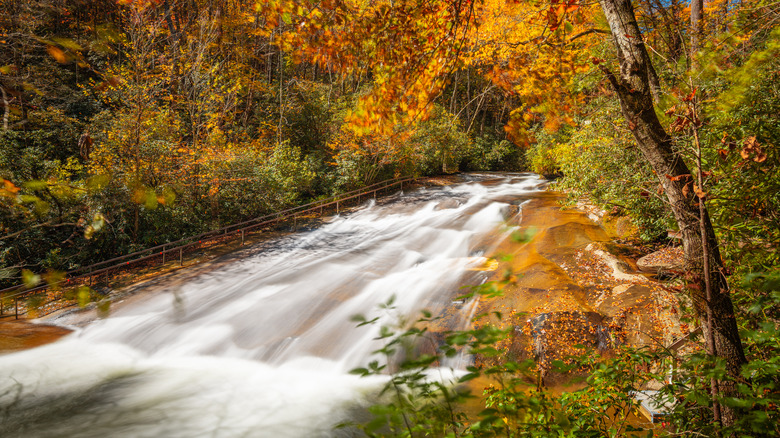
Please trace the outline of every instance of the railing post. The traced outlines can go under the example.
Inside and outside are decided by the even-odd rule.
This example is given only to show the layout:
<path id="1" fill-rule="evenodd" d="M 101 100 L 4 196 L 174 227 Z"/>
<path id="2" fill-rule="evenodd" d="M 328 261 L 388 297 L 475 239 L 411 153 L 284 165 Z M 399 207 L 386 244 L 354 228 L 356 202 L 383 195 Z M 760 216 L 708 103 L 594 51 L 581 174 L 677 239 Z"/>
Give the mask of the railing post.
<path id="1" fill-rule="evenodd" d="M 183 248 L 180 247 L 179 254 L 179 260 L 180 266 L 183 266 Z"/>
<path id="2" fill-rule="evenodd" d="M 244 244 L 244 229 L 241 229 L 241 246 L 245 245 Z"/>
<path id="3" fill-rule="evenodd" d="M 3 298 L 3 294 L 0 294 L 0 315 L 1 317 L 4 313 L 4 303 L 5 305 Z"/>
<path id="4" fill-rule="evenodd" d="M 18 319 L 19 314 L 18 309 L 18 297 L 16 297 L 15 300 L 15 319 Z"/>
<path id="5" fill-rule="evenodd" d="M 165 262 L 165 257 L 166 255 L 165 244 L 162 249 L 162 263 L 164 266 Z"/>
<path id="6" fill-rule="evenodd" d="M 340 214 L 339 213 L 339 202 L 337 199 L 336 205 L 337 209 L 336 207 L 336 215 Z"/>

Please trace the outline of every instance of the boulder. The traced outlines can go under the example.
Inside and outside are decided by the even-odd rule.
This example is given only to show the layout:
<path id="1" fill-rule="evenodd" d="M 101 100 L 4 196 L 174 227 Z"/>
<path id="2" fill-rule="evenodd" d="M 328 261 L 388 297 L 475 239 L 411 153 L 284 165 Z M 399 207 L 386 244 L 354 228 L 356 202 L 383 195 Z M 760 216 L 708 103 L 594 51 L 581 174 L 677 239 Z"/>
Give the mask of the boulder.
<path id="1" fill-rule="evenodd" d="M 684 256 L 682 247 L 668 247 L 649 254 L 637 260 L 637 266 L 639 270 L 652 273 L 660 273 L 672 271 L 677 271 L 682 269 L 684 265 Z"/>

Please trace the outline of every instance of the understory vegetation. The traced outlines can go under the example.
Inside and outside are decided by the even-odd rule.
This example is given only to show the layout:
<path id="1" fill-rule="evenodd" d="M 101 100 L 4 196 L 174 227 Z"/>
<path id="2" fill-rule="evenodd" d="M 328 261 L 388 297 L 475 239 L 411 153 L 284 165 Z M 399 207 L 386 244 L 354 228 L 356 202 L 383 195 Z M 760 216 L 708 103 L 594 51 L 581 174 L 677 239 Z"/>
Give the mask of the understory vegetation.
<path id="1" fill-rule="evenodd" d="M 713 421 L 709 379 L 729 380 L 725 363 L 700 349 L 693 353 L 681 354 L 662 345 L 619 346 L 606 356 L 582 345 L 573 346 L 580 353 L 552 362 L 548 372 L 566 376 L 565 383 L 550 387 L 544 386 L 540 367 L 535 359 L 512 360 L 501 346 L 515 328 L 501 329 L 488 322 L 469 330 L 447 332 L 434 354 L 420 354 L 420 346 L 431 342 L 428 326 L 437 319 L 425 311 L 415 323 L 381 327 L 379 338 L 386 344 L 375 352 L 378 359 L 352 373 L 363 376 L 391 374 L 382 392 L 382 401 L 370 407 L 371 420 L 360 423 L 346 423 L 338 426 L 355 428 L 372 437 L 392 436 L 401 437 L 433 436 L 438 437 L 560 437 L 753 436 L 778 436 L 780 359 L 777 354 L 778 328 L 765 321 L 768 312 L 775 311 L 780 303 L 780 276 L 752 275 L 740 289 L 764 294 L 763 299 L 744 307 L 740 319 L 753 327 L 741 326 L 743 341 L 751 355 L 750 363 L 744 367 L 742 379 L 734 382 L 738 389 L 735 395 L 720 398 L 719 402 L 739 411 L 738 420 L 727 428 Z M 658 389 L 646 393 L 655 405 L 662 406 L 663 415 L 652 424 L 640 415 L 641 401 L 635 395 L 651 386 Z M 465 355 L 479 360 L 453 375 L 430 369 L 447 368 L 452 358 Z M 510 280 L 499 280 L 476 287 L 463 298 L 493 293 Z M 381 306 L 382 312 L 393 312 L 392 301 Z M 477 315 L 477 319 L 490 319 L 500 315 Z M 361 325 L 375 322 L 360 317 Z M 702 342 L 696 336 L 691 343 Z"/>

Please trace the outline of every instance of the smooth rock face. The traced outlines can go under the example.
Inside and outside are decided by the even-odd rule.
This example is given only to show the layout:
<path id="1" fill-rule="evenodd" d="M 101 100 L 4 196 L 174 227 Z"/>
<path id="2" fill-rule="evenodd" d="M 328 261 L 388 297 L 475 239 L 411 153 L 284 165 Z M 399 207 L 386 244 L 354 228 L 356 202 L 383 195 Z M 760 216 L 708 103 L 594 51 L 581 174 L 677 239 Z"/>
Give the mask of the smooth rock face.
<path id="1" fill-rule="evenodd" d="M 435 210 L 450 209 L 458 208 L 461 204 L 458 200 L 449 198 L 450 199 L 445 199 L 441 201 L 436 205 Z"/>
<path id="2" fill-rule="evenodd" d="M 656 273 L 680 270 L 684 267 L 683 251 L 681 247 L 669 247 L 649 254 L 637 260 L 637 266 L 641 271 Z"/>
<path id="3" fill-rule="evenodd" d="M 25 319 L 18 320 L 9 320 L 0 322 L 0 354 L 32 348 L 52 342 L 72 332 L 72 331 L 63 327 L 50 325 L 33 323 Z"/>

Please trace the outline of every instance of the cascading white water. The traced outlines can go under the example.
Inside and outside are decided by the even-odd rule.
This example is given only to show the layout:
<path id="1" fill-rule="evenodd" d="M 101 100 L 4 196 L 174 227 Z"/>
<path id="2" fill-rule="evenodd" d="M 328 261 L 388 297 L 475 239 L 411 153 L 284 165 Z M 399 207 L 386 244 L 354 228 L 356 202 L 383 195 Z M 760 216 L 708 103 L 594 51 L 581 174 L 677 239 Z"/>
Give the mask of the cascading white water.
<path id="1" fill-rule="evenodd" d="M 478 180 L 451 187 L 420 189 L 376 205 L 372 202 L 343 217 L 336 217 L 317 229 L 281 238 L 260 250 L 247 250 L 243 259 L 184 283 L 164 284 L 143 300 L 124 307 L 51 345 L 0 357 L 0 437 L 133 437 L 250 436 L 291 437 L 338 436 L 332 425 L 345 419 L 383 384 L 383 378 L 361 378 L 348 374 L 349 369 L 366 364 L 377 347 L 376 325 L 357 328 L 350 318 L 356 314 L 381 317 L 379 324 L 392 324 L 398 316 L 414 317 L 420 309 L 442 309 L 461 293 L 459 286 L 482 282 L 488 274 L 468 272 L 480 255 L 490 252 L 509 232 L 500 228 L 510 213 L 510 205 L 540 189 L 542 181 L 534 175 L 507 175 L 502 181 L 483 184 Z M 377 306 L 394 297 L 394 311 L 378 312 Z"/>

